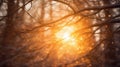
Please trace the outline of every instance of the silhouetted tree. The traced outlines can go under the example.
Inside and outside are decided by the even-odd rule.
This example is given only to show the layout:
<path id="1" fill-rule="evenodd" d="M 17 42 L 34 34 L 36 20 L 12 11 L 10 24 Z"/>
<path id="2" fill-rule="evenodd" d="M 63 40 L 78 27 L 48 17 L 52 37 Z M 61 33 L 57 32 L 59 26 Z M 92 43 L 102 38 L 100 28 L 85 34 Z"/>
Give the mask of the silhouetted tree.
<path id="1" fill-rule="evenodd" d="M 119 40 L 120 34 L 120 0 L 0 0 L 0 67 L 40 67 L 38 66 L 45 67 L 67 67 L 65 66 L 74 67 L 119 67 L 120 65 L 120 38 Z M 64 60 L 67 56 L 68 55 L 64 54 L 65 55 L 62 59 L 62 61 L 56 57 L 58 53 L 56 49 L 59 49 L 60 45 L 60 40 L 55 39 L 55 33 L 60 30 L 64 27 L 71 25 L 76 25 L 77 29 L 72 35 L 78 38 L 77 42 L 78 41 L 79 45 L 90 46 L 93 48 L 88 47 L 84 50 L 86 53 L 82 55 L 79 55 L 77 58 Z M 73 34 L 77 33 L 76 35 Z"/>

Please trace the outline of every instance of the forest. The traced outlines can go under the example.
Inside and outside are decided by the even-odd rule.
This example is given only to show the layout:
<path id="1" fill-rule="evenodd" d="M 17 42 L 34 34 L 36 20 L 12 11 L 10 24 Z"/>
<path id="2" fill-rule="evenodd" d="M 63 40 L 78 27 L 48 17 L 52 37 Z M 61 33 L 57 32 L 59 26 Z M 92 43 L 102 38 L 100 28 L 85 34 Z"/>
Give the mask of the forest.
<path id="1" fill-rule="evenodd" d="M 0 67 L 120 67 L 120 0 L 0 0 Z"/>

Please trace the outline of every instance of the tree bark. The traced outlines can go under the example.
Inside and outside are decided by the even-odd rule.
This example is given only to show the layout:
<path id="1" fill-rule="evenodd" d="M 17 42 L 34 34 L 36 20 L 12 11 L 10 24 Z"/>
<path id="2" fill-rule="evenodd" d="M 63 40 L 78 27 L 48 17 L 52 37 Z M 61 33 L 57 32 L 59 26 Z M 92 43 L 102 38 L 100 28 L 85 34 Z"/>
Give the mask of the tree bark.
<path id="1" fill-rule="evenodd" d="M 0 61 L 0 67 L 13 67 L 9 64 L 13 62 L 7 61 L 7 60 L 11 58 L 14 53 L 15 52 L 13 48 L 14 48 L 15 44 L 14 46 L 14 39 L 16 35 L 15 31 L 14 26 L 15 25 L 13 20 L 15 13 L 14 13 L 16 8 L 15 5 L 14 0 L 8 0 L 7 7 L 8 7 L 7 12 L 7 17 L 6 24 L 3 34 L 3 39 L 1 45 L 1 53 L 2 57 Z"/>
<path id="2" fill-rule="evenodd" d="M 113 28 L 113 24 L 109 24 L 104 27 L 106 27 L 106 31 L 105 35 L 106 39 L 104 44 L 105 48 L 104 53 L 105 51 L 105 65 L 104 63 L 105 66 L 103 67 L 116 67 L 115 64 L 116 55 L 115 48 L 114 40 L 113 37 L 114 39 Z M 110 15 L 112 16 L 112 12 L 111 14 L 112 11 L 110 8 L 109 10 L 105 10 L 105 19 L 108 19 Z M 110 0 L 105 0 L 103 1 L 105 5 L 111 5 L 111 4 Z"/>

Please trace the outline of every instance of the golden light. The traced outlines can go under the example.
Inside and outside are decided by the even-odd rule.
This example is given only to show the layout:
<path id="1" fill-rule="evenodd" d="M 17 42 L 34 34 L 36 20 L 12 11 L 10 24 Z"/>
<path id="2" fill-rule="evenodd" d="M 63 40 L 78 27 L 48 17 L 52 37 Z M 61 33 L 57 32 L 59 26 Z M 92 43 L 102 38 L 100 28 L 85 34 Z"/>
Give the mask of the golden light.
<path id="1" fill-rule="evenodd" d="M 60 45 L 58 49 L 57 50 L 57 54 L 59 61 L 60 59 L 62 63 L 64 59 L 64 62 L 67 62 L 71 59 L 76 59 L 80 53 L 81 52 L 80 49 L 80 45 L 78 43 L 77 37 L 75 37 L 73 33 L 76 31 L 76 27 L 73 25 L 71 26 L 65 26 L 61 28 L 63 29 L 61 29 L 58 31 L 57 31 L 55 35 L 57 40 L 58 40 L 60 44 L 58 45 Z"/>
<path id="2" fill-rule="evenodd" d="M 66 26 L 64 27 L 59 31 L 56 33 L 56 38 L 58 38 L 60 40 L 65 44 L 67 44 L 75 46 L 76 44 L 76 42 L 74 36 L 72 36 L 72 34 L 75 30 L 75 27 L 73 26 Z"/>
<path id="3" fill-rule="evenodd" d="M 44 58 L 48 55 L 50 56 L 46 58 L 49 59 L 46 61 L 50 61 L 50 63 L 54 62 L 55 61 L 59 61 L 54 63 L 66 63 L 74 60 L 77 59 L 85 54 L 92 49 L 92 46 L 93 38 L 87 38 L 90 37 L 90 34 L 80 35 L 81 33 L 93 31 L 91 29 L 89 30 L 80 30 L 83 28 L 87 26 L 89 26 L 90 22 L 88 19 L 88 18 L 81 20 L 79 19 L 83 18 L 78 15 L 68 17 L 61 20 L 57 22 L 49 24 L 50 22 L 56 21 L 56 20 L 61 18 L 69 14 L 73 13 L 70 7 L 69 9 L 69 6 L 66 6 L 62 4 L 56 4 L 56 6 L 54 1 L 53 5 L 54 4 L 52 15 L 52 20 L 50 17 L 49 13 L 52 14 L 48 11 L 50 7 L 48 6 L 49 7 L 45 9 L 45 13 L 43 25 L 43 27 L 39 27 L 41 28 L 38 30 L 34 30 L 36 31 L 32 33 L 35 33 L 34 37 L 30 40 L 27 41 L 31 41 L 36 45 L 32 45 L 31 50 L 35 49 L 39 49 L 40 54 L 40 58 Z M 41 14 L 38 12 L 41 12 L 42 9 L 34 8 L 28 12 L 34 15 L 31 16 L 35 16 L 35 20 L 37 16 L 39 21 L 39 19 Z M 26 24 L 31 22 L 36 23 L 37 26 L 41 25 L 35 21 L 34 22 L 26 12 L 25 19 Z M 44 26 L 44 24 L 47 24 L 48 22 L 48 25 L 46 25 Z M 41 3 L 41 1 L 37 4 Z M 33 6 L 36 7 L 36 5 Z M 68 24 L 68 25 L 65 24 L 69 23 Z M 38 7 L 40 7 L 39 5 Z M 63 8 L 60 8 L 61 7 Z M 38 13 L 40 14 L 37 14 Z M 79 30 L 81 31 L 78 31 Z M 76 32 L 77 31 L 79 32 Z M 87 39 L 89 40 L 86 40 Z M 44 56 L 41 56 L 42 55 Z"/>

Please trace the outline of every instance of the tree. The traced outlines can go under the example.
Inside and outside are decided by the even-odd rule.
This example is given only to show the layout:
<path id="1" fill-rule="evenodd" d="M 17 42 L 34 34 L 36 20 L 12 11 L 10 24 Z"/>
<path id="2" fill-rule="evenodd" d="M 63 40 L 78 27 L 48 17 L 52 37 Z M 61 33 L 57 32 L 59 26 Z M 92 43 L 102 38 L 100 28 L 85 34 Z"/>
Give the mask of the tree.
<path id="1" fill-rule="evenodd" d="M 119 44 L 120 42 L 119 38 L 120 28 L 120 11 L 120 1 L 118 0 L 1 0 L 0 3 L 0 57 L 0 66 L 3 67 L 21 67 L 25 66 L 30 67 L 55 67 L 53 66 L 60 67 L 58 66 L 67 67 L 65 66 L 74 67 L 119 67 L 119 56 L 120 48 Z M 65 32 L 67 32 L 67 36 L 66 34 Z"/>

